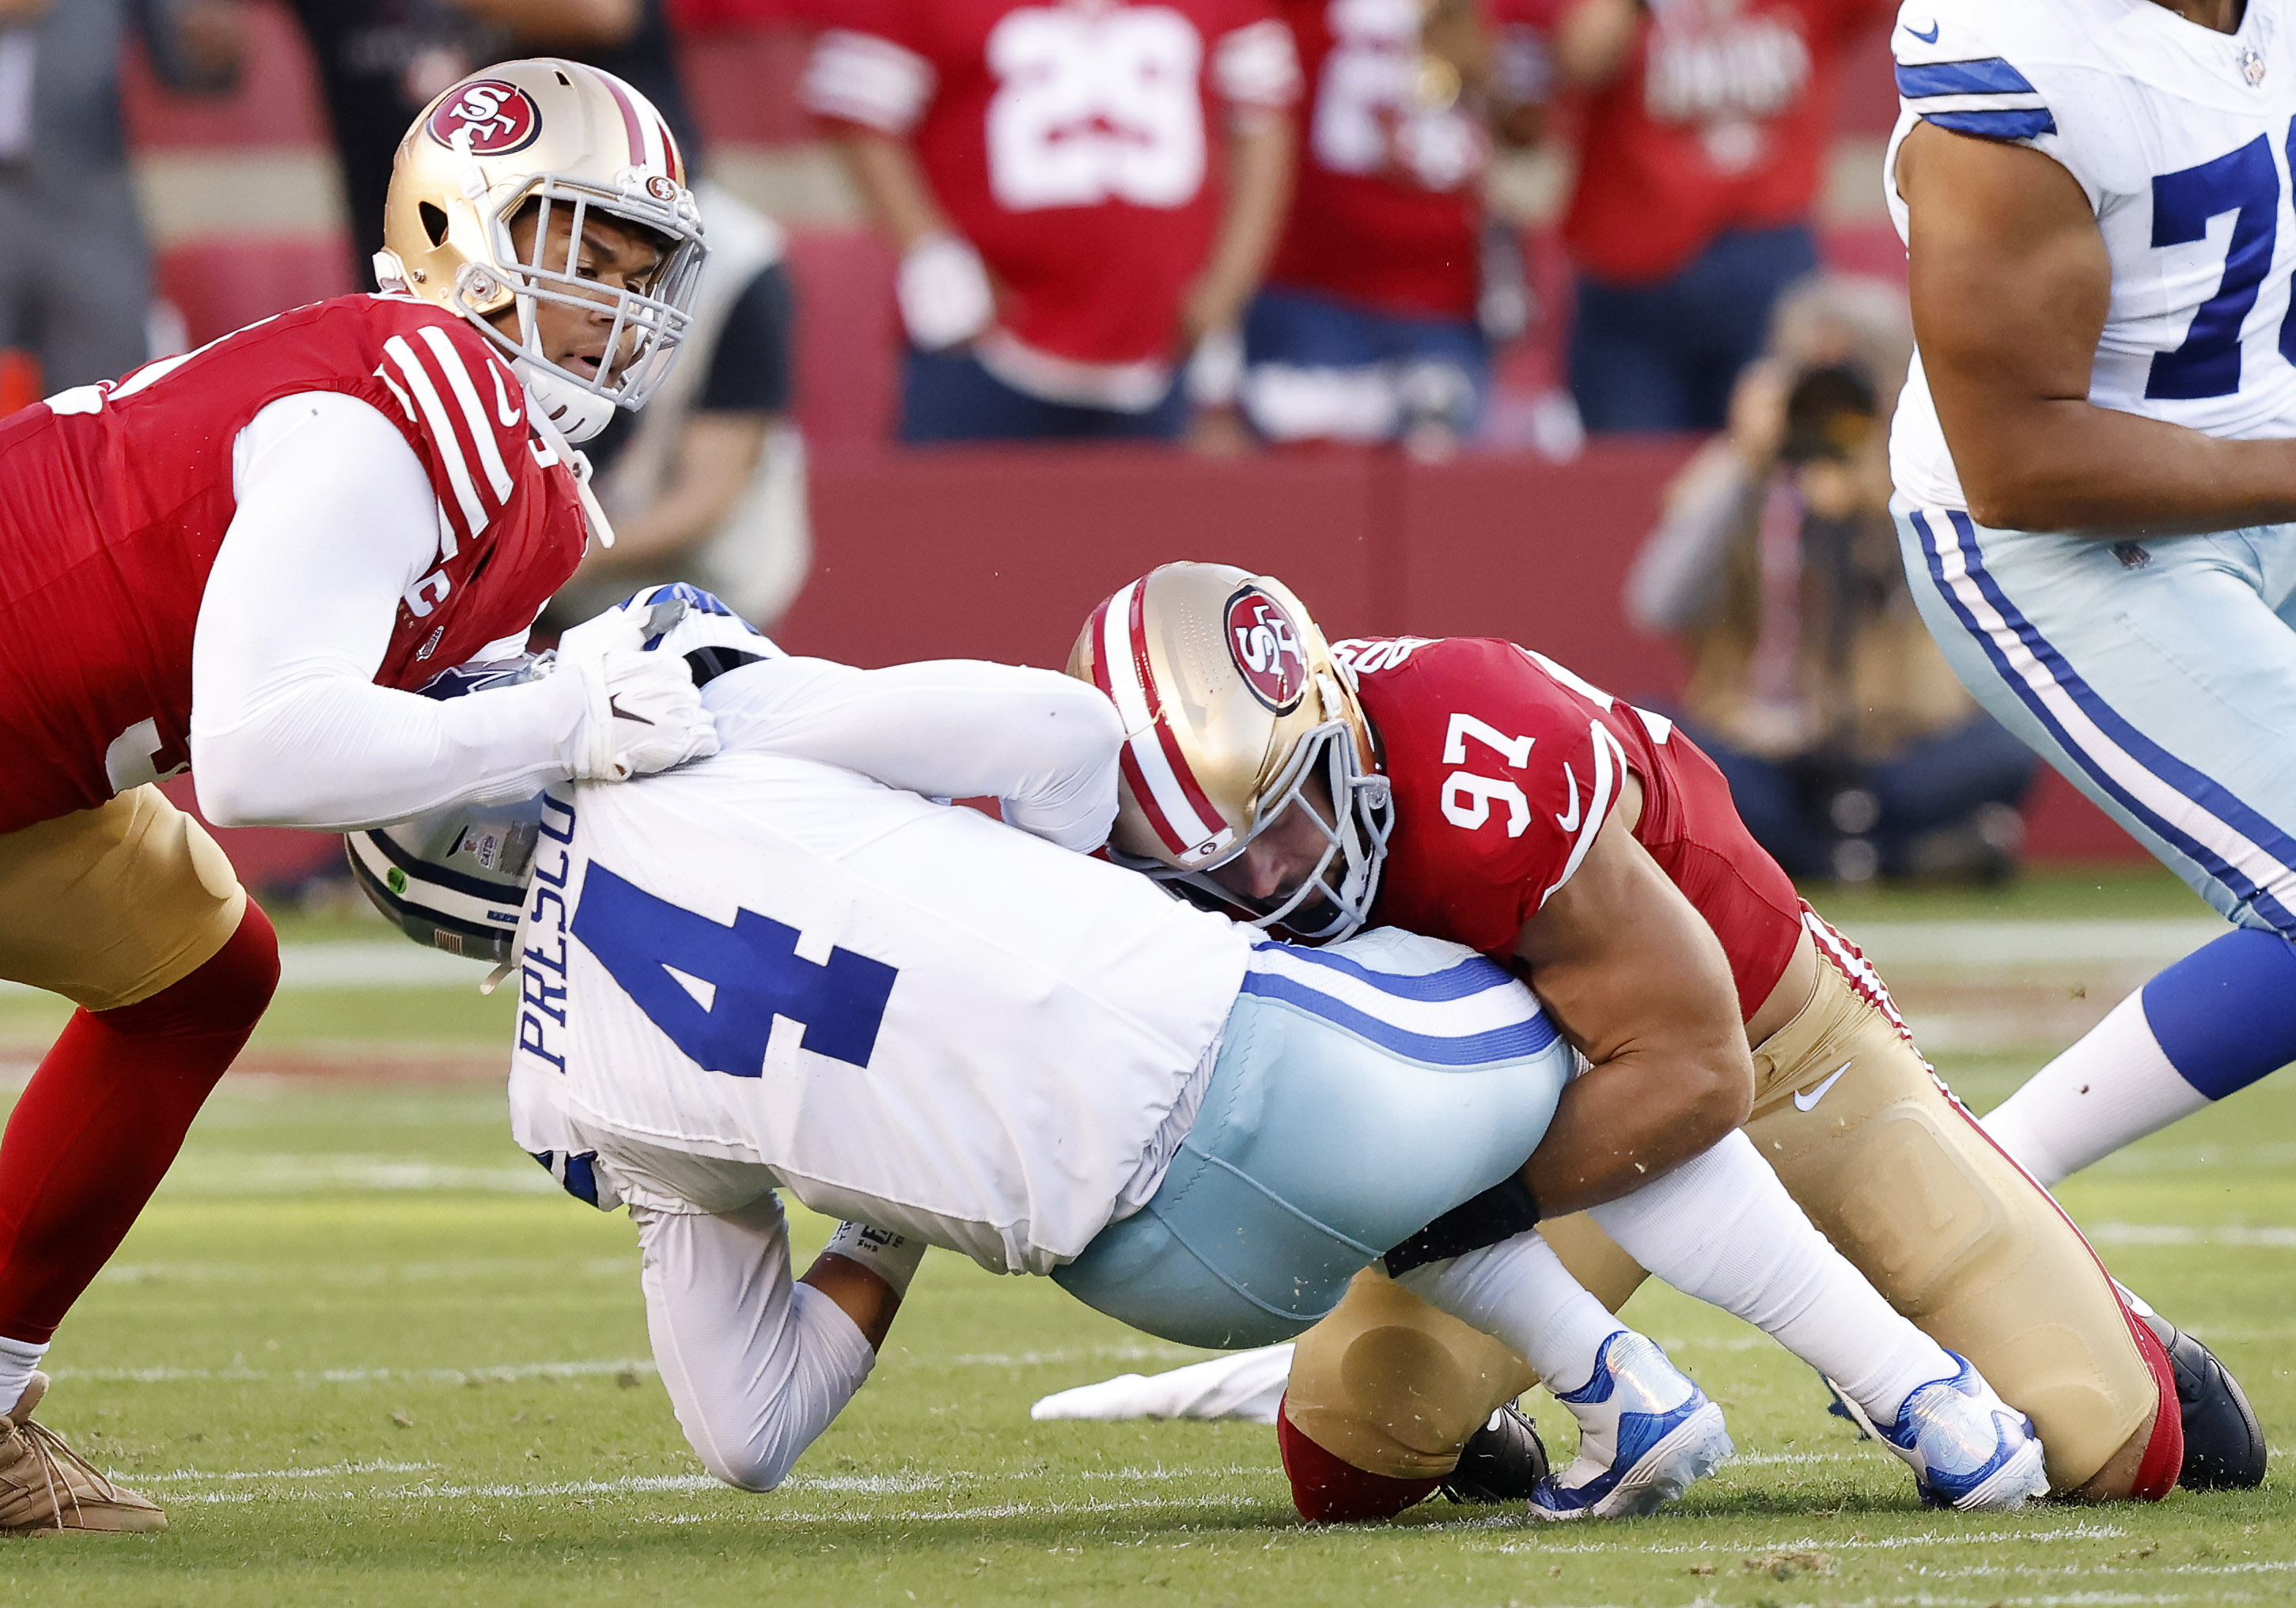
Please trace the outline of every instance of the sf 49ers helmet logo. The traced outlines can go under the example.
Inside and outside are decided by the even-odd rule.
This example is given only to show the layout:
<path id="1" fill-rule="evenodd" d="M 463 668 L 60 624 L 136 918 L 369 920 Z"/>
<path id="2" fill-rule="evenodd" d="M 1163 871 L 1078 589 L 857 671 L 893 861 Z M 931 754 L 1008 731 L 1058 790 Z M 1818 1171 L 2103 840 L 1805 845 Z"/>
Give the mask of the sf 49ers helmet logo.
<path id="1" fill-rule="evenodd" d="M 472 153 L 482 156 L 497 156 L 518 151 L 532 143 L 539 133 L 540 116 L 535 102 L 521 88 L 498 79 L 480 79 L 464 85 L 459 94 L 438 106 L 428 124 L 430 135 L 442 145 L 455 149 L 458 133 L 467 131 Z"/>
<path id="2" fill-rule="evenodd" d="M 1226 631 L 1229 650 L 1246 683 L 1259 700 L 1277 713 L 1286 713 L 1299 703 L 1306 685 L 1307 668 L 1298 628 L 1280 603 L 1257 586 L 1246 586 L 1231 598 L 1226 612 Z"/>

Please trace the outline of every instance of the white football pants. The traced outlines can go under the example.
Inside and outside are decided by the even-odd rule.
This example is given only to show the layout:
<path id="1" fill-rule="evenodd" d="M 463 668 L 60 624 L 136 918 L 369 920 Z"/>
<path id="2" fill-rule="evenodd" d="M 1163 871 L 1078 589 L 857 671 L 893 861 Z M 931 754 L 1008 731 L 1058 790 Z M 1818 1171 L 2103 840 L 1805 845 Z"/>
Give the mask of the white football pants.
<path id="1" fill-rule="evenodd" d="M 654 1357 L 684 1433 L 710 1473 L 740 1489 L 767 1492 L 780 1484 L 803 1450 L 821 1433 L 867 1377 L 876 1356 L 853 1321 L 824 1294 L 792 1280 L 784 1215 L 778 1196 L 771 1193 L 724 1215 L 631 1204 L 628 1213 L 639 1228 L 643 1286 Z"/>

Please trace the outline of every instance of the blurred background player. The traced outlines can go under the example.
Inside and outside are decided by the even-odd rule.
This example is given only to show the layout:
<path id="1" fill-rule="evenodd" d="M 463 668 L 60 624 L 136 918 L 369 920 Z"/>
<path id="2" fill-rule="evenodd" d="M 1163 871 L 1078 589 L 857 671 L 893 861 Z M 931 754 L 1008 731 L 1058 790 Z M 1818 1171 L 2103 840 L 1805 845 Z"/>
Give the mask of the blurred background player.
<path id="1" fill-rule="evenodd" d="M 1566 0 L 1554 9 L 1553 60 L 1560 83 L 1587 94 L 1577 144 L 1582 153 L 1562 230 L 1578 276 L 1569 362 L 1570 384 L 1589 431 L 1720 429 L 1737 371 L 1759 354 L 1776 296 L 1819 264 L 1811 218 L 1824 172 L 1825 137 L 1845 46 L 1890 13 L 1880 0 Z"/>
<path id="2" fill-rule="evenodd" d="M 2273 5 L 2219 0 L 2131 4 L 2107 38 L 2087 12 L 2056 0 L 2006 9 L 1943 0 L 1931 18 L 1906 13 L 1892 37 L 1902 110 L 1890 154 L 1890 206 L 1910 254 L 1918 363 L 1893 425 L 1892 461 L 1905 561 L 1924 615 L 1957 673 L 1986 706 L 2238 927 L 2160 974 L 1990 1116 L 1988 1127 L 2039 1177 L 2061 1177 L 2296 1059 L 2296 313 L 2280 259 L 2295 221 L 2274 153 L 2296 115 L 2296 68 Z M 2123 288 L 2158 286 L 2140 306 Z"/>
<path id="3" fill-rule="evenodd" d="M 1997 879 L 2013 870 L 2023 825 L 2015 808 L 2037 770 L 2032 755 L 1961 689 L 1914 606 L 1889 509 L 1887 420 L 1909 361 L 1913 338 L 1902 290 L 1882 282 L 1837 275 L 1807 279 L 1780 298 L 1767 355 L 1740 375 L 1729 428 L 1677 475 L 1627 584 L 1627 614 L 1644 631 L 1677 635 L 1693 666 L 1680 701 L 1685 727 L 1726 778 L 1738 814 L 1760 845 L 1796 879 L 1956 875 Z"/>
<path id="4" fill-rule="evenodd" d="M 1288 0 L 1283 12 L 1299 43 L 1307 90 L 1300 106 L 1298 183 L 1276 254 L 1244 322 L 1244 409 L 1254 429 L 1270 440 L 1384 440 L 1414 433 L 1424 451 L 1473 434 L 1492 384 L 1485 304 L 1487 254 L 1496 254 L 1505 287 L 1518 295 L 1501 335 L 1520 333 L 1521 248 L 1503 228 L 1488 233 L 1481 192 L 1495 142 L 1525 143 L 1536 131 L 1546 87 L 1542 53 L 1526 81 L 1519 40 L 1501 41 L 1490 0 Z"/>
<path id="5" fill-rule="evenodd" d="M 195 763 L 201 806 L 210 820 L 340 828 L 463 800 L 523 797 L 554 779 L 627 777 L 712 751 L 716 740 L 689 679 L 636 653 L 601 652 L 535 684 L 439 704 L 408 692 L 447 666 L 516 650 L 545 599 L 571 575 L 597 520 L 567 437 L 593 435 L 614 407 L 642 405 L 677 349 L 701 245 L 676 149 L 644 99 L 604 74 L 556 61 L 506 63 L 450 90 L 406 134 L 385 231 L 391 294 L 324 301 L 112 381 L 62 392 L 0 425 L 0 975 L 62 994 L 80 1007 L 17 1100 L 0 1147 L 0 1530 L 152 1530 L 165 1523 L 152 1502 L 114 1485 L 29 1417 L 48 1384 L 37 1370 L 57 1325 L 127 1231 L 271 997 L 278 966 L 275 935 L 207 834 L 152 785 Z"/>
<path id="6" fill-rule="evenodd" d="M 1156 703 L 1195 784 L 1233 831 L 1199 853 L 1157 825 L 1178 788 L 1131 771 L 1111 848 L 1192 896 L 1290 933 L 1323 939 L 1382 922 L 1513 957 L 1593 1069 L 1572 1082 L 1521 1178 L 1485 1202 L 1488 1220 L 1511 1233 L 1538 1223 L 1581 1283 L 1616 1310 L 1644 1274 L 1578 1212 L 1628 1195 L 1742 1126 L 1818 1228 L 1897 1306 L 2035 1417 L 2057 1493 L 2158 1500 L 2177 1481 L 2252 1484 L 2263 1475 L 2260 1433 L 2211 1357 L 2165 1323 L 2140 1324 L 2056 1204 L 1999 1154 L 1919 1056 L 1871 965 L 1807 906 L 1738 820 L 1719 772 L 1669 722 L 1620 703 L 1553 662 L 1502 641 L 1404 639 L 1338 645 L 1376 739 L 1392 827 L 1350 839 L 1341 788 L 1318 788 L 1303 743 L 1267 746 L 1238 722 L 1214 726 L 1168 688 Z M 1496 1361 L 1434 1373 L 1402 1359 L 1472 1349 L 1421 1323 L 1413 1297 L 1365 1275 L 1335 1313 L 1300 1342 L 1278 1435 L 1300 1510 L 1312 1518 L 1381 1517 L 1425 1496 L 1521 1377 Z M 1215 566 L 1173 565 L 1142 581 L 1144 630 L 1211 633 L 1227 629 L 1222 600 L 1265 583 Z M 1734 1233 L 1726 1212 L 1685 1237 L 1688 1258 L 1744 1270 L 1769 1253 L 1774 1236 Z M 2180 1412 L 2179 1385 L 2204 1373 L 2207 1400 Z M 2184 1428 L 2198 1424 L 2189 1465 Z"/>
<path id="7" fill-rule="evenodd" d="M 179 343 L 162 329 L 155 344 L 151 262 L 130 170 L 119 91 L 125 34 L 132 25 L 160 78 L 173 88 L 214 93 L 232 86 L 242 45 L 240 0 L 6 0 L 0 4 L 0 345 L 36 358 L 42 388 L 59 389 L 111 378 Z"/>
<path id="8" fill-rule="evenodd" d="M 704 584 L 752 620 L 775 622 L 803 583 L 810 559 L 804 443 L 790 418 L 796 314 L 780 227 L 721 185 L 703 177 L 692 185 L 710 241 L 680 363 L 641 416 L 620 415 L 584 448 L 596 472 L 593 487 L 617 530 L 614 546 L 593 545 L 576 580 L 554 603 L 543 627 L 553 633 L 621 599 L 639 579 L 672 573 Z M 384 0 L 361 6 L 304 0 L 296 8 L 316 59 L 356 231 L 369 253 L 400 131 L 440 87 L 490 59 L 529 53 L 560 54 L 607 70 L 644 94 L 661 115 L 692 172 L 705 171 L 709 155 L 679 72 L 665 0 Z"/>
<path id="9" fill-rule="evenodd" d="M 1190 359 L 1197 399 L 1210 406 L 1232 403 L 1239 368 L 1234 332 L 1282 229 L 1293 164 L 1289 109 L 1300 91 L 1293 40 L 1266 0 L 1181 0 L 1176 4 L 1041 7 L 1004 0 L 849 0 L 844 26 L 822 35 L 804 84 L 808 108 L 829 124 L 857 188 L 901 260 L 896 290 L 908 347 L 902 358 L 900 439 L 917 442 L 1181 437 L 1190 424 L 1190 389 L 1178 378 Z"/>

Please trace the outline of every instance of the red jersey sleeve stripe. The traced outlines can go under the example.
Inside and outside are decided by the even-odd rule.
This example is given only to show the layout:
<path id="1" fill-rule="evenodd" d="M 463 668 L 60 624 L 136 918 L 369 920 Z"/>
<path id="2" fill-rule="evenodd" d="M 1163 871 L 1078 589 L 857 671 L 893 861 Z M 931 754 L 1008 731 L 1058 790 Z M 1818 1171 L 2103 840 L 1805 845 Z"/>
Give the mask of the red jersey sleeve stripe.
<path id="1" fill-rule="evenodd" d="M 488 524 L 488 511 L 478 493 L 464 453 L 455 433 L 454 420 L 421 360 L 403 336 L 393 335 L 384 344 L 384 351 L 398 367 L 421 412 L 424 434 L 431 444 L 434 459 L 444 469 L 463 514 L 467 534 L 474 541 Z"/>
<path id="2" fill-rule="evenodd" d="M 430 325 L 421 328 L 420 335 L 430 351 L 463 412 L 497 507 L 508 501 L 516 486 L 501 452 L 494 422 L 481 400 L 464 358 L 443 329 Z"/>
<path id="3" fill-rule="evenodd" d="M 1576 779 L 1572 779 L 1572 805 L 1582 810 L 1571 851 L 1558 877 L 1540 896 L 1540 906 L 1575 874 L 1605 821 L 1619 792 L 1620 780 L 1627 767 L 1624 751 L 1615 736 L 1599 721 L 1590 722 L 1595 770 L 1591 796 L 1582 805 L 1578 796 Z"/>

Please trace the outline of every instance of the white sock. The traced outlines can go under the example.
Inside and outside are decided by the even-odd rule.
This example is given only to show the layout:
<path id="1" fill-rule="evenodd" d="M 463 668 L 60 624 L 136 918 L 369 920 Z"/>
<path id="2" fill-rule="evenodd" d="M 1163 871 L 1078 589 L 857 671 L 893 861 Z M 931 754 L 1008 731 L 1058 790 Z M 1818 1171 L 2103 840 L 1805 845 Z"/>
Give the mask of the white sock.
<path id="1" fill-rule="evenodd" d="M 2141 990 L 2122 1000 L 2096 1027 L 2040 1070 L 1982 1122 L 1991 1138 L 2046 1188 L 2112 1152 L 2206 1106 L 2210 1100 L 2180 1073 L 2164 1053 L 2145 1015 Z"/>
<path id="2" fill-rule="evenodd" d="M 1593 1220 L 1639 1264 L 1676 1288 L 1753 1324 L 1829 1378 L 1880 1424 L 1895 1424 L 1906 1396 L 1918 1385 L 1956 1372 L 1942 1349 L 1899 1314 L 1816 1229 L 1742 1130 L 1631 1196 L 1591 1210 Z"/>
<path id="3" fill-rule="evenodd" d="M 1502 1341 L 1529 1362 L 1552 1392 L 1561 1394 L 1582 1388 L 1592 1379 L 1603 1343 L 1625 1327 L 1567 1271 L 1545 1240 L 1533 1230 L 1459 1257 L 1426 1264 L 1404 1274 L 1398 1282 L 1433 1306 Z"/>
<path id="4" fill-rule="evenodd" d="M 0 1336 L 0 1415 L 14 1408 L 29 1384 L 31 1375 L 38 1367 L 49 1347 L 48 1343 L 23 1342 Z"/>

